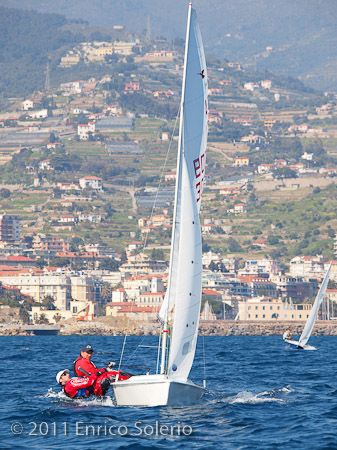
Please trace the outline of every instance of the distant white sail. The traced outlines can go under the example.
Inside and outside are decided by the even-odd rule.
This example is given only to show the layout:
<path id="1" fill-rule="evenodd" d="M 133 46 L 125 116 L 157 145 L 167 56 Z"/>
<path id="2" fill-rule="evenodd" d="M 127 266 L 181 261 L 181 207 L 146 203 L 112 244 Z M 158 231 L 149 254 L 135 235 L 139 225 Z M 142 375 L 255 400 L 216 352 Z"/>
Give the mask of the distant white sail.
<path id="1" fill-rule="evenodd" d="M 318 292 L 306 323 L 302 333 L 298 342 L 302 345 L 306 345 L 312 333 L 316 319 L 317 319 L 318 312 L 323 300 L 329 281 L 330 274 L 331 268 L 331 263 L 328 269 L 321 284 L 320 288 Z"/>
<path id="2" fill-rule="evenodd" d="M 202 247 L 201 232 L 199 215 L 205 172 L 207 137 L 207 80 L 206 65 L 200 31 L 197 22 L 196 12 L 191 7 L 186 37 L 185 64 L 181 109 L 176 194 L 176 207 L 174 220 L 168 293 L 162 309 L 163 314 L 173 310 L 173 321 L 170 350 L 168 364 L 168 373 L 171 378 L 187 379 L 193 362 L 197 339 L 201 300 Z"/>

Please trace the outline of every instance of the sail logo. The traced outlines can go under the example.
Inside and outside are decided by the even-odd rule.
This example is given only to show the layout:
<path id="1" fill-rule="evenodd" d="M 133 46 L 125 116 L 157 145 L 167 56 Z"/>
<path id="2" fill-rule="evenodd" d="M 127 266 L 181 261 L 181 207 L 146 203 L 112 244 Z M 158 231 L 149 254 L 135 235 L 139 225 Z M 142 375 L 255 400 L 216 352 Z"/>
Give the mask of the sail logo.
<path id="1" fill-rule="evenodd" d="M 203 153 L 197 158 L 193 161 L 194 171 L 197 182 L 195 185 L 196 191 L 196 200 L 198 203 L 201 199 L 201 197 L 203 190 L 204 183 L 205 163 L 206 157 L 205 153 Z"/>

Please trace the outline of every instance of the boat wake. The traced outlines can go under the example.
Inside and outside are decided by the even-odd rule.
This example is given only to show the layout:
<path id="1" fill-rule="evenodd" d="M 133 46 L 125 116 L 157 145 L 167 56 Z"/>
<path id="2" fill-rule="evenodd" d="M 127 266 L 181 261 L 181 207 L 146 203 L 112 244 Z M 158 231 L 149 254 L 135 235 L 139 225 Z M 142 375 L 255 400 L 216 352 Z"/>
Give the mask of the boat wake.
<path id="1" fill-rule="evenodd" d="M 92 406 L 107 407 L 115 407 L 112 397 L 108 396 L 101 398 L 96 397 L 84 398 L 74 399 L 70 398 L 63 393 L 65 392 L 59 391 L 54 391 L 51 387 L 46 394 L 42 395 L 43 398 L 48 398 L 53 400 L 57 402 L 68 403 L 81 407 L 88 407 Z"/>
<path id="2" fill-rule="evenodd" d="M 225 401 L 230 404 L 253 404 L 268 403 L 272 402 L 281 404 L 286 402 L 286 400 L 280 396 L 293 392 L 293 390 L 289 385 L 284 387 L 275 389 L 268 391 L 264 391 L 260 393 L 254 393 L 250 391 L 244 391 L 240 392 L 234 396 L 226 398 Z"/>

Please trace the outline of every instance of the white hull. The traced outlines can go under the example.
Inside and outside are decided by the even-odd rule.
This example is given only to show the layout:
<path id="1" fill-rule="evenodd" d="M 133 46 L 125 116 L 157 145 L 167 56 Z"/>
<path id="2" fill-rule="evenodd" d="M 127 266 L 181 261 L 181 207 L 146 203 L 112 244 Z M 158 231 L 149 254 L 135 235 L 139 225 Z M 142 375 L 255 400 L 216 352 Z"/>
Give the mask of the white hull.
<path id="1" fill-rule="evenodd" d="M 284 339 L 285 342 L 293 346 L 294 346 L 299 349 L 308 350 L 318 350 L 313 346 L 311 346 L 306 344 L 304 345 L 299 342 L 299 341 Z"/>
<path id="2" fill-rule="evenodd" d="M 117 406 L 140 406 L 144 407 L 165 406 L 175 406 L 175 407 L 192 405 L 198 403 L 205 391 L 202 387 L 196 385 L 190 381 L 181 381 L 169 379 L 166 375 L 143 375 L 139 376 L 134 376 L 127 380 L 122 381 L 118 381 L 112 384 L 113 389 Z"/>

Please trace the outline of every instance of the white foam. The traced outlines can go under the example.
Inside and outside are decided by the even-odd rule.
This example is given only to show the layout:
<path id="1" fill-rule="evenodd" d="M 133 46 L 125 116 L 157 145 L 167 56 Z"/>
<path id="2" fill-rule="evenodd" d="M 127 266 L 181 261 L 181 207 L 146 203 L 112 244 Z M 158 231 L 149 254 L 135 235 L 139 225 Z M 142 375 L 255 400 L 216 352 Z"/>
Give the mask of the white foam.
<path id="1" fill-rule="evenodd" d="M 63 391 L 54 391 L 51 387 L 47 392 L 46 394 L 42 395 L 42 397 L 47 398 L 53 398 L 65 400 L 70 398 L 66 396 Z"/>
<path id="2" fill-rule="evenodd" d="M 268 391 L 260 393 L 255 393 L 248 391 L 243 391 L 232 397 L 227 398 L 226 401 L 230 404 L 254 404 L 274 402 L 277 403 L 283 403 L 286 402 L 282 399 L 274 396 Z"/>
<path id="3" fill-rule="evenodd" d="M 292 386 L 285 386 L 285 387 L 278 389 L 278 393 L 279 392 L 287 394 L 293 392 L 294 392 L 294 389 L 290 387 Z"/>
<path id="4" fill-rule="evenodd" d="M 62 391 L 55 391 L 51 388 L 41 397 L 46 398 L 50 398 L 64 402 L 65 401 L 70 402 L 79 406 L 83 407 L 94 406 L 113 407 L 115 406 L 112 397 L 108 396 L 101 398 L 97 397 L 83 398 L 74 399 L 70 398 Z"/>

